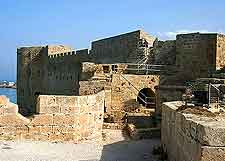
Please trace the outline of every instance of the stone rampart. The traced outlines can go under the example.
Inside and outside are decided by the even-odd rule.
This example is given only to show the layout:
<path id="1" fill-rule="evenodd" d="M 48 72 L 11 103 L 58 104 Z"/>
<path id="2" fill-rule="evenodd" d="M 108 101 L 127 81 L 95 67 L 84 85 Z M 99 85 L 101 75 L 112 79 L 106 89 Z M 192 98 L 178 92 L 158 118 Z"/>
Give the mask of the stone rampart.
<path id="1" fill-rule="evenodd" d="M 76 142 L 81 140 L 100 136 L 102 131 L 104 110 L 104 101 L 105 95 L 104 91 L 98 93 L 93 95 L 83 96 L 63 96 L 45 95 L 41 95 L 38 97 L 37 110 L 38 114 L 36 114 L 28 118 L 24 117 L 18 113 L 18 109 L 17 105 L 10 103 L 5 106 L 1 106 L 0 111 L 0 139 L 13 140 L 31 140 L 54 141 L 76 141 Z"/>
<path id="2" fill-rule="evenodd" d="M 182 104 L 181 102 L 168 102 L 163 104 L 162 111 L 161 136 L 161 140 L 164 150 L 167 154 L 170 161 L 224 161 L 225 155 L 225 122 L 224 118 L 217 114 L 210 113 L 212 116 L 197 113 L 189 112 L 190 113 L 180 111 L 179 113 L 177 110 Z"/>

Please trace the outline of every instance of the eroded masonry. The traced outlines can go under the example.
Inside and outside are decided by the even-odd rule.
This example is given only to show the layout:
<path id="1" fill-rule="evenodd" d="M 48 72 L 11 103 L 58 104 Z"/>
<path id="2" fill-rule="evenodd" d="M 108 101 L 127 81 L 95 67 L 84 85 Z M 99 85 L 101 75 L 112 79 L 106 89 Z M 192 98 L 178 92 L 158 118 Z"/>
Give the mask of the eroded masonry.
<path id="1" fill-rule="evenodd" d="M 162 144 L 166 153 L 168 153 L 169 158 L 178 159 L 172 154 L 168 138 L 171 130 L 176 129 L 176 126 L 167 127 L 166 123 L 171 123 L 164 120 L 173 116 L 167 116 L 167 108 L 162 109 L 164 102 L 183 100 L 187 101 L 188 96 L 194 95 L 195 100 L 190 103 L 203 108 L 207 103 L 207 108 L 220 108 L 222 99 L 221 94 L 224 88 L 223 74 L 225 63 L 225 35 L 214 33 L 194 33 L 177 35 L 176 40 L 171 40 L 161 41 L 143 31 L 136 31 L 91 42 L 91 49 L 75 50 L 67 46 L 61 45 L 51 45 L 35 47 L 22 47 L 17 49 L 17 96 L 19 111 L 13 105 L 14 110 L 7 112 L 9 108 L 9 102 L 3 104 L 2 113 L 0 117 L 0 124 L 2 124 L 2 135 L 8 137 L 12 132 L 15 138 L 29 138 L 35 140 L 79 140 L 91 137 L 99 136 L 102 128 L 111 128 L 120 129 L 126 127 L 133 138 L 141 138 L 142 130 L 151 128 L 148 135 L 152 137 L 156 135 L 160 135 L 160 128 L 162 128 Z M 13 124 L 4 124 L 4 119 L 10 119 Z M 186 161 L 186 153 L 181 158 Z M 174 123 L 180 125 L 179 120 Z M 201 150 L 198 149 L 200 158 Z M 161 119 L 164 121 L 161 127 Z M 172 144 L 178 144 L 175 140 Z M 188 103 L 184 105 L 188 107 Z"/>

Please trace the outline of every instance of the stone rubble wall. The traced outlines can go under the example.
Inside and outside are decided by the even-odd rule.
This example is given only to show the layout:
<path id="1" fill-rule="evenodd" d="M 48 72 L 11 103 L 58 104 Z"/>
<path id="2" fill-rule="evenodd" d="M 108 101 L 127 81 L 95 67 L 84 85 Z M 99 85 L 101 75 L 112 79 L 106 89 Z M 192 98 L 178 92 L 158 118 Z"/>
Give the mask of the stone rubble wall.
<path id="1" fill-rule="evenodd" d="M 175 111 L 180 107 L 182 103 L 180 102 L 168 102 L 163 104 L 162 111 L 161 134 L 161 142 L 164 150 L 168 155 L 169 161 L 224 161 L 225 155 L 225 120 L 222 118 L 213 118 L 205 117 L 193 114 L 186 114 Z"/>
<path id="2" fill-rule="evenodd" d="M 106 87 L 111 85 L 111 83 L 109 82 L 107 82 L 103 80 L 92 80 L 88 81 L 80 81 L 79 83 L 80 87 L 79 91 L 79 95 L 83 95 L 81 96 L 86 95 L 95 94 L 103 90 L 108 88 Z"/>
<path id="3" fill-rule="evenodd" d="M 44 95 L 40 95 L 38 98 L 37 109 L 38 113 L 28 118 L 24 117 L 18 113 L 18 109 L 17 105 L 10 103 L 6 106 L 1 106 L 0 111 L 0 139 L 7 140 L 30 140 L 53 141 L 78 141 L 94 137 L 99 137 L 102 131 L 104 110 L 104 101 L 105 95 L 104 90 L 94 95 L 82 96 L 64 96 Z"/>
<path id="4" fill-rule="evenodd" d="M 155 86 L 157 86 L 159 82 L 159 76 L 155 75 L 141 75 L 123 74 L 114 74 L 112 78 L 112 98 L 111 102 L 112 106 L 110 110 L 108 111 L 119 111 L 124 110 L 128 112 L 133 108 L 131 107 L 138 107 L 139 105 L 136 100 L 138 95 L 138 93 L 141 89 L 145 88 L 149 88 L 153 91 L 155 92 Z M 135 88 L 133 87 L 134 85 L 135 87 Z"/>

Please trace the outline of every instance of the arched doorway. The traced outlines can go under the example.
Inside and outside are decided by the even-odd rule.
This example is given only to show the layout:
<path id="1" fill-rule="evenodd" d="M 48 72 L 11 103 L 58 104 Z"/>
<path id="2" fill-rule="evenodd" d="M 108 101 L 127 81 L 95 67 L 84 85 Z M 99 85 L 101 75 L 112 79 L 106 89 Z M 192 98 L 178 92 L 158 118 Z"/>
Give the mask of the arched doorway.
<path id="1" fill-rule="evenodd" d="M 144 106 L 148 108 L 155 108 L 156 104 L 155 103 L 155 93 L 152 89 L 148 88 L 144 88 L 140 90 L 137 97 L 137 101 Z"/>

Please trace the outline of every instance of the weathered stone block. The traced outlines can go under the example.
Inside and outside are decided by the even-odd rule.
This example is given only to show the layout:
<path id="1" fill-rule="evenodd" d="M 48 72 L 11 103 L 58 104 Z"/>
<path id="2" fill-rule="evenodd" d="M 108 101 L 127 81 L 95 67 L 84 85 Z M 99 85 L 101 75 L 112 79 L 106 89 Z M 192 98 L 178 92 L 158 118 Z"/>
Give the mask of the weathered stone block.
<path id="1" fill-rule="evenodd" d="M 29 130 L 28 126 L 17 126 L 16 129 L 16 134 L 27 134 Z"/>
<path id="2" fill-rule="evenodd" d="M 66 130 L 65 126 L 58 126 L 54 125 L 53 127 L 52 125 L 52 130 L 54 134 L 60 134 L 66 132 Z"/>
<path id="3" fill-rule="evenodd" d="M 67 106 L 76 106 L 77 100 L 78 98 L 75 96 L 66 96 L 64 99 L 66 107 Z"/>
<path id="4" fill-rule="evenodd" d="M 56 104 L 60 106 L 61 108 L 61 106 L 65 106 L 66 105 L 65 102 L 65 97 L 63 96 L 56 96 Z"/>
<path id="5" fill-rule="evenodd" d="M 59 112 L 66 114 L 74 114 L 75 112 L 78 113 L 79 107 L 71 106 L 67 105 L 69 106 L 65 105 L 67 106 L 61 106 L 61 111 Z"/>
<path id="6" fill-rule="evenodd" d="M 16 104 L 10 103 L 9 102 L 8 107 L 7 105 L 4 109 L 3 107 L 3 111 L 4 115 L 11 114 L 17 114 L 18 112 L 18 106 Z"/>
<path id="7" fill-rule="evenodd" d="M 49 126 L 47 125 L 45 126 L 41 126 L 40 129 L 40 133 L 43 134 L 49 134 L 53 132 L 53 126 Z"/>
<path id="8" fill-rule="evenodd" d="M 224 161 L 225 159 L 225 147 L 213 147 L 203 146 L 202 149 L 201 161 Z"/>
<path id="9" fill-rule="evenodd" d="M 70 125 L 74 125 L 75 121 L 75 117 L 74 115 L 66 114 L 55 114 L 53 117 L 53 124 L 56 125 L 61 125 L 65 126 Z"/>
<path id="10" fill-rule="evenodd" d="M 197 128 L 198 132 L 198 136 L 197 136 L 199 141 L 202 145 L 211 146 L 225 146 L 225 122 L 223 121 L 213 121 L 215 122 L 210 122 L 200 123 Z"/>
<path id="11" fill-rule="evenodd" d="M 66 133 L 75 133 L 79 131 L 79 128 L 76 126 L 67 126 L 65 127 L 66 131 L 65 129 Z"/>
<path id="12" fill-rule="evenodd" d="M 33 134 L 30 139 L 32 140 L 39 141 L 44 141 L 49 140 L 49 135 L 47 134 L 43 134 L 39 133 L 41 134 Z"/>
<path id="13" fill-rule="evenodd" d="M 42 125 L 53 125 L 53 115 L 49 114 L 40 114 L 38 115 L 34 115 L 34 117 L 31 121 L 30 125 L 37 125 L 35 126 Z"/>
<path id="14" fill-rule="evenodd" d="M 79 96 L 78 103 L 79 101 L 80 113 L 84 113 L 89 111 L 88 98 L 88 96 L 81 96 L 80 98 Z"/>
<path id="15" fill-rule="evenodd" d="M 66 141 L 71 141 L 75 140 L 75 135 L 72 133 L 64 133 L 63 136 L 63 140 Z"/>
<path id="16" fill-rule="evenodd" d="M 87 138 L 89 135 L 90 137 L 89 132 L 86 128 L 85 128 L 81 128 L 79 132 L 82 139 Z"/>
<path id="17" fill-rule="evenodd" d="M 47 96 L 45 95 L 39 95 L 37 99 L 38 104 L 41 106 L 46 106 L 47 104 Z"/>
<path id="18" fill-rule="evenodd" d="M 14 126 L 4 126 L 3 129 L 3 134 L 16 134 L 16 127 Z"/>
<path id="19" fill-rule="evenodd" d="M 88 104 L 89 108 L 91 106 L 95 106 L 96 102 L 96 95 L 89 95 L 87 99 Z"/>
<path id="20" fill-rule="evenodd" d="M 95 123 L 99 123 L 103 122 L 103 114 L 101 113 L 96 113 L 98 112 L 94 113 L 94 119 Z"/>
<path id="21" fill-rule="evenodd" d="M 79 121 L 80 125 L 84 127 L 88 125 L 89 121 L 89 117 L 88 114 L 81 114 L 79 117 Z"/>
<path id="22" fill-rule="evenodd" d="M 41 126 L 37 126 L 33 125 L 34 126 L 28 126 L 29 132 L 31 134 L 36 134 L 34 133 L 39 134 L 40 134 L 41 130 Z"/>
<path id="23" fill-rule="evenodd" d="M 64 140 L 64 135 L 61 133 L 57 134 L 53 133 L 49 135 L 48 139 L 51 141 L 60 141 Z"/>
<path id="24" fill-rule="evenodd" d="M 10 114 L 6 115 L 0 116 L 0 125 L 5 126 L 15 126 L 28 125 L 30 121 L 30 120 L 26 118 L 19 114 Z"/>
<path id="25" fill-rule="evenodd" d="M 56 96 L 50 95 L 52 96 L 47 96 L 47 106 L 56 106 L 57 105 L 56 102 Z"/>
<path id="26" fill-rule="evenodd" d="M 64 133 L 62 134 L 67 133 L 78 133 L 79 132 L 79 128 L 78 128 L 74 126 L 60 126 L 54 125 L 53 127 L 52 125 L 53 133 L 59 134 L 60 133 Z"/>
<path id="27" fill-rule="evenodd" d="M 42 114 L 51 114 L 60 113 L 60 106 L 56 105 L 52 106 L 42 106 L 39 108 L 39 112 L 38 110 L 37 113 Z"/>

